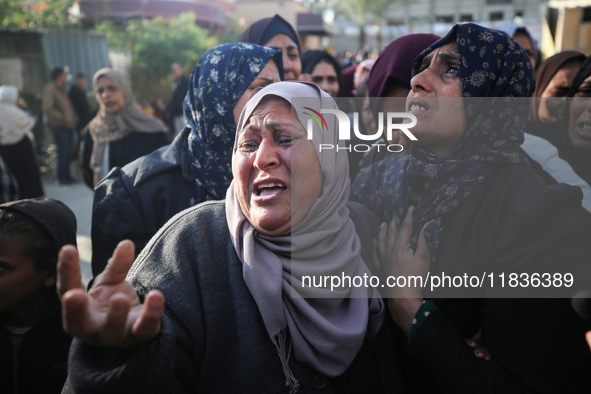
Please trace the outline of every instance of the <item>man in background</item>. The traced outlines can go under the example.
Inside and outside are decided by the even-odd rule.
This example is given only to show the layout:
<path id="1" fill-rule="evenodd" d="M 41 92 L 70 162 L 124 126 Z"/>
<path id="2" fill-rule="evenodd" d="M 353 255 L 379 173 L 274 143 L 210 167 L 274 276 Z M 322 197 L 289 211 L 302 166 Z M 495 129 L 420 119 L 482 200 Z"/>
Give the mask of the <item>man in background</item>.
<path id="1" fill-rule="evenodd" d="M 70 88 L 68 95 L 75 111 L 78 117 L 78 121 L 76 128 L 77 133 L 74 134 L 74 140 L 73 144 L 74 148 L 74 157 L 77 158 L 79 152 L 80 138 L 83 134 L 86 126 L 90 121 L 94 117 L 89 104 L 86 94 L 87 79 L 86 75 L 82 73 L 78 73 L 76 76 L 75 82 Z"/>
<path id="2" fill-rule="evenodd" d="M 62 67 L 57 67 L 51 73 L 52 82 L 46 85 L 43 91 L 42 106 L 43 112 L 47 115 L 50 127 L 57 145 L 57 182 L 61 185 L 67 185 L 75 181 L 70 176 L 70 159 L 71 161 L 75 129 L 77 125 L 78 119 L 70 100 L 66 92 L 65 87 L 68 79 L 66 71 Z"/>
<path id="3" fill-rule="evenodd" d="M 76 76 L 75 82 L 71 87 L 68 94 L 73 107 L 78 117 L 78 121 L 76 129 L 81 136 L 84 130 L 84 129 L 93 117 L 91 109 L 86 96 L 87 79 L 86 75 L 82 73 L 78 73 Z"/>
<path id="4" fill-rule="evenodd" d="M 175 80 L 173 86 L 173 94 L 168 106 L 173 128 L 172 132 L 173 136 L 185 128 L 185 121 L 183 111 L 183 102 L 189 86 L 189 80 L 185 74 L 179 62 L 172 63 L 171 69 L 175 77 Z"/>

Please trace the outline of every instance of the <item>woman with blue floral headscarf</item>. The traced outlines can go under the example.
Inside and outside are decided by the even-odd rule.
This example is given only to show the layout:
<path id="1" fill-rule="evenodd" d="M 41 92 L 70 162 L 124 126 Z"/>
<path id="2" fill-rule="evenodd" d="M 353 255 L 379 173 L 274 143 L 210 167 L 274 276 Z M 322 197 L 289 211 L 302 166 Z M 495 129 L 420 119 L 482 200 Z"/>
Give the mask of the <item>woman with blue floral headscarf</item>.
<path id="1" fill-rule="evenodd" d="M 409 385 L 414 393 L 460 392 L 497 393 L 528 392 L 587 392 L 586 375 L 591 368 L 591 357 L 583 342 L 585 326 L 573 313 L 567 298 L 545 299 L 505 298 L 510 297 L 571 297 L 585 278 L 576 270 L 591 260 L 591 252 L 578 226 L 582 214 L 580 190 L 566 185 L 548 185 L 531 169 L 519 149 L 530 104 L 528 98 L 533 90 L 532 67 L 524 50 L 505 34 L 473 24 L 457 26 L 416 58 L 406 110 L 417 117 L 417 125 L 409 130 L 417 137 L 407 155 L 394 155 L 360 172 L 353 185 L 354 194 L 384 222 L 380 230 L 376 253 L 389 276 L 398 278 L 423 277 L 425 289 L 400 281 L 388 289 L 388 307 L 407 345 Z M 556 293 L 559 282 L 548 281 L 544 273 L 574 280 L 567 292 Z M 490 353 L 486 358 L 475 342 L 488 347 Z M 537 276 L 546 280 L 543 284 L 530 280 Z"/>
<path id="2" fill-rule="evenodd" d="M 187 126 L 171 144 L 120 168 L 115 168 L 95 189 L 91 232 L 93 249 L 92 266 L 94 277 L 102 271 L 118 243 L 124 239 L 132 239 L 138 255 L 151 237 L 175 214 L 189 207 L 205 201 L 223 199 L 231 180 L 231 160 L 236 124 L 240 113 L 253 90 L 283 79 L 281 52 L 254 44 L 246 43 L 229 43 L 214 47 L 202 56 L 193 70 L 184 104 L 184 110 Z"/>

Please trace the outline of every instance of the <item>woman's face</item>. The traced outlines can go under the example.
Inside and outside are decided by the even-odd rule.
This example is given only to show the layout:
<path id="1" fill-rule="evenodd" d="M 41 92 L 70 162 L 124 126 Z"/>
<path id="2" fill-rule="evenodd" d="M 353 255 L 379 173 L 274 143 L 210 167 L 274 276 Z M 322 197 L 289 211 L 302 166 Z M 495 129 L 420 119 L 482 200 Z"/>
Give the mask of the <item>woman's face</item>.
<path id="1" fill-rule="evenodd" d="M 465 131 L 466 119 L 458 70 L 456 43 L 450 43 L 436 49 L 424 58 L 418 74 L 411 79 L 411 89 L 406 101 L 406 110 L 417 117 L 417 125 L 410 130 L 417 138 L 415 144 L 435 154 L 448 157 L 452 155 Z"/>
<path id="2" fill-rule="evenodd" d="M 263 45 L 277 50 L 281 50 L 283 55 L 282 60 L 283 60 L 284 74 L 285 80 L 299 80 L 302 68 L 301 60 L 297 44 L 287 35 L 280 33 L 271 38 L 272 39 Z"/>
<path id="3" fill-rule="evenodd" d="M 237 124 L 242 111 L 254 89 L 266 87 L 272 83 L 280 81 L 280 76 L 278 68 L 276 64 L 273 60 L 270 60 L 260 72 L 256 78 L 243 93 L 233 109 L 233 113 L 235 124 Z"/>
<path id="4" fill-rule="evenodd" d="M 532 65 L 532 69 L 535 69 L 536 63 L 536 59 L 534 51 L 533 44 L 529 35 L 523 32 L 519 31 L 513 37 L 514 41 L 518 43 L 524 50 L 528 56 Z"/>
<path id="5" fill-rule="evenodd" d="M 565 99 L 567 93 L 577 72 L 580 68 L 582 62 L 569 62 L 556 72 L 540 96 L 542 99 L 538 108 L 538 117 L 542 122 L 555 121 L 563 116 Z"/>
<path id="6" fill-rule="evenodd" d="M 125 105 L 125 101 L 123 93 L 119 88 L 116 83 L 106 76 L 103 76 L 97 79 L 97 84 L 95 88 L 96 93 L 96 97 L 99 103 L 105 110 L 108 114 L 115 114 L 121 111 Z"/>
<path id="7" fill-rule="evenodd" d="M 337 97 L 339 90 L 339 83 L 337 73 L 333 65 L 325 61 L 321 61 L 317 63 L 311 73 L 311 80 L 316 84 L 323 90 L 333 97 Z"/>
<path id="8" fill-rule="evenodd" d="M 569 138 L 575 149 L 591 152 L 591 75 L 582 82 L 571 102 L 570 109 Z"/>
<path id="9" fill-rule="evenodd" d="M 320 167 L 316 152 L 303 127 L 296 118 L 292 123 L 291 106 L 287 101 L 276 97 L 270 97 L 262 100 L 239 132 L 236 151 L 233 157 L 233 171 L 238 201 L 245 216 L 256 230 L 266 235 L 275 236 L 283 234 L 304 219 L 321 193 L 321 178 Z"/>

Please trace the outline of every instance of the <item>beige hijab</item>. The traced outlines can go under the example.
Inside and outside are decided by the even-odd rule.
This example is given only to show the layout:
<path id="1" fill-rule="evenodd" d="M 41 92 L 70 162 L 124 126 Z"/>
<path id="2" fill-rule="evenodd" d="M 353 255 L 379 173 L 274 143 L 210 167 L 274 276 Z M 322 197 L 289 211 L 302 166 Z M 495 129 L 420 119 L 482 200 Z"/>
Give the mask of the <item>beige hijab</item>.
<path id="1" fill-rule="evenodd" d="M 93 83 L 95 94 L 97 94 L 97 82 L 99 78 L 104 77 L 108 78 L 115 83 L 122 92 L 124 97 L 124 108 L 119 112 L 115 114 L 109 114 L 101 103 L 101 105 L 96 117 L 89 124 L 89 130 L 93 140 L 94 145 L 90 163 L 92 168 L 100 167 L 102 164 L 106 144 L 123 138 L 132 132 L 152 133 L 157 132 L 167 132 L 166 126 L 161 120 L 145 113 L 137 107 L 130 84 L 123 74 L 115 70 L 108 68 L 104 68 L 97 71 L 93 78 Z"/>
<path id="2" fill-rule="evenodd" d="M 244 279 L 260 310 L 266 329 L 280 356 L 288 384 L 293 391 L 297 391 L 299 383 L 287 365 L 291 347 L 286 341 L 288 331 L 291 338 L 295 357 L 301 362 L 328 376 L 335 377 L 341 375 L 349 366 L 362 346 L 366 332 L 375 333 L 381 324 L 383 317 L 383 303 L 376 292 L 363 288 L 343 287 L 333 290 L 322 288 L 301 288 L 302 275 L 322 276 L 327 275 L 362 275 L 369 272 L 360 254 L 361 245 L 347 207 L 350 185 L 348 174 L 348 160 L 346 151 L 325 150 L 318 154 L 320 144 L 339 144 L 335 115 L 326 115 L 327 129 L 321 130 L 315 122 L 312 142 L 318 155 L 322 180 L 322 191 L 304 220 L 287 233 L 276 237 L 266 236 L 256 231 L 243 214 L 236 196 L 233 181 L 227 193 L 226 211 L 231 237 L 238 255 L 243 264 Z M 297 114 L 297 118 L 306 128 L 309 109 L 304 109 L 294 98 L 305 98 L 304 105 L 319 112 L 321 108 L 337 109 L 335 101 L 315 85 L 299 82 L 277 82 L 259 91 L 250 99 L 242 113 L 237 129 L 238 134 L 262 98 L 272 95 L 291 103 Z M 294 166 L 292 163 L 292 176 L 303 176 L 293 173 Z"/>

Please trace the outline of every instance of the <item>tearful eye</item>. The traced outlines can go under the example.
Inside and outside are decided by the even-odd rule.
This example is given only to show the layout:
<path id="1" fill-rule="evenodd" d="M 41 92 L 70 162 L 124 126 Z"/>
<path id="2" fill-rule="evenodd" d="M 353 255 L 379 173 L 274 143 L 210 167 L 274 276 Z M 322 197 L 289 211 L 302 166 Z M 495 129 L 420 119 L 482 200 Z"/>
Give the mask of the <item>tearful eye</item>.
<path id="1" fill-rule="evenodd" d="M 450 66 L 447 72 L 453 74 L 459 73 L 459 70 L 457 66 Z"/>
<path id="2" fill-rule="evenodd" d="M 293 138 L 289 137 L 281 137 L 280 139 L 279 137 L 278 143 L 282 145 L 286 145 L 291 143 L 293 142 Z"/>
<path id="3" fill-rule="evenodd" d="M 244 151 L 252 151 L 256 149 L 257 147 L 257 145 L 253 142 L 245 141 L 247 142 L 242 142 L 239 144 L 239 148 Z"/>

